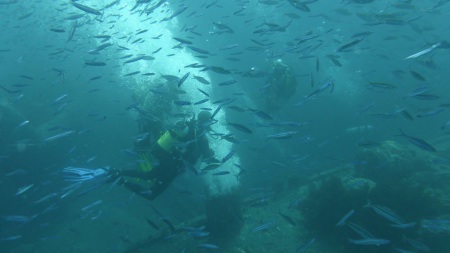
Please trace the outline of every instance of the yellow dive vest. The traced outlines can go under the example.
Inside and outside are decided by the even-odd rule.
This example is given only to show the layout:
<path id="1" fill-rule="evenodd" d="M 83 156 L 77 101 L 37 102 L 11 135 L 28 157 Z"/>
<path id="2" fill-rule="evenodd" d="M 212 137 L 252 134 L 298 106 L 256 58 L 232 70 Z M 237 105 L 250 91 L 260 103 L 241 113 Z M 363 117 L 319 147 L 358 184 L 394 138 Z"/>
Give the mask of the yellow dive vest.
<path id="1" fill-rule="evenodd" d="M 139 164 L 140 169 L 145 172 L 148 172 L 152 170 L 153 168 L 153 166 L 150 157 L 145 153 L 144 153 L 139 154 L 141 162 Z"/>
<path id="2" fill-rule="evenodd" d="M 139 155 L 140 159 L 139 166 L 140 170 L 144 172 L 149 172 L 153 169 L 153 165 L 151 159 L 148 154 L 144 153 L 140 153 Z M 133 179 L 129 179 L 137 183 L 148 183 L 152 184 L 153 183 L 152 180 L 146 180 L 139 178 L 131 178 Z"/>

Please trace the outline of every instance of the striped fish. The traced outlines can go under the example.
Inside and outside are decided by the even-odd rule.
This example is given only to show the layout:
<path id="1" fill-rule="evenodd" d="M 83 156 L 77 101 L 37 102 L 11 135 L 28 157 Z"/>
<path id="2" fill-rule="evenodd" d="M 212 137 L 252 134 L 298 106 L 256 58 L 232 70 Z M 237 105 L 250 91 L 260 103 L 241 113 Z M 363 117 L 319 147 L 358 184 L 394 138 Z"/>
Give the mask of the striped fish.
<path id="1" fill-rule="evenodd" d="M 348 241 L 353 244 L 362 245 L 375 245 L 377 246 L 386 244 L 390 243 L 390 240 L 378 238 L 370 238 L 368 239 L 349 239 Z"/>
<path id="2" fill-rule="evenodd" d="M 419 138 L 408 135 L 403 132 L 401 128 L 400 130 L 401 134 L 397 136 L 401 136 L 407 138 L 411 143 L 420 148 L 424 150 L 432 152 L 436 152 L 437 150 L 430 144 L 423 140 Z"/>
<path id="3" fill-rule="evenodd" d="M 274 222 L 272 221 L 267 223 L 266 223 L 256 227 L 253 230 L 252 228 L 252 233 L 258 232 L 264 230 L 265 230 L 272 226 L 273 224 L 274 226 Z"/>
<path id="4" fill-rule="evenodd" d="M 405 221 L 396 214 L 390 209 L 386 207 L 382 206 L 374 205 L 369 201 L 368 202 L 364 207 L 368 207 L 372 208 L 372 210 L 384 218 L 396 224 L 405 224 Z"/>

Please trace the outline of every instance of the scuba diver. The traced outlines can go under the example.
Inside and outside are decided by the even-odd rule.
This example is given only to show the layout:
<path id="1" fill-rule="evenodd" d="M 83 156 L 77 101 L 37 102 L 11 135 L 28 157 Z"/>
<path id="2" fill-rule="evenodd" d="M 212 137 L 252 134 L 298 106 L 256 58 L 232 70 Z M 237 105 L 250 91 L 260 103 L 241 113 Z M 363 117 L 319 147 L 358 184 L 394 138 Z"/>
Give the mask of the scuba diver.
<path id="1" fill-rule="evenodd" d="M 265 105 L 267 111 L 275 111 L 281 108 L 284 103 L 291 97 L 296 93 L 297 81 L 293 72 L 292 68 L 283 63 L 281 59 L 276 59 L 272 64 L 272 70 L 265 82 L 270 86 L 267 87 L 265 99 Z"/>
<path id="2" fill-rule="evenodd" d="M 140 169 L 123 170 L 121 169 L 109 169 L 110 182 L 117 180 L 118 184 L 125 186 L 126 188 L 147 199 L 152 200 L 164 191 L 181 172 L 187 167 L 192 168 L 200 158 L 206 160 L 214 157 L 214 152 L 210 149 L 208 140 L 205 134 L 210 131 L 211 113 L 207 111 L 202 111 L 197 116 L 197 121 L 194 116 L 191 120 L 177 122 L 173 128 L 165 132 L 150 149 L 145 150 L 141 148 L 137 151 L 140 157 L 139 165 Z"/>

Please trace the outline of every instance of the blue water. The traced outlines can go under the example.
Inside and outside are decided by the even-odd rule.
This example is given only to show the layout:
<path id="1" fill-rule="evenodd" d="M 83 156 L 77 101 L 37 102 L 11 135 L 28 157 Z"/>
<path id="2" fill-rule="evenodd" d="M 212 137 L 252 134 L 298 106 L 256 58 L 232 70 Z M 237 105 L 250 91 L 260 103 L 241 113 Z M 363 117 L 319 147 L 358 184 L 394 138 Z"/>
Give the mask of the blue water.
<path id="1" fill-rule="evenodd" d="M 0 252 L 414 252 L 449 252 L 450 246 L 450 154 L 450 123 L 447 69 L 449 52 L 448 24 L 450 5 L 447 0 L 317 1 L 278 0 L 142 1 L 123 0 L 39 1 L 0 0 L 0 184 Z M 152 202 L 140 197 L 115 182 L 105 182 L 107 168 L 138 169 L 139 159 L 134 155 L 136 144 L 142 138 L 153 144 L 166 130 L 204 110 L 218 113 L 207 137 L 219 164 L 218 168 L 197 175 L 189 169 L 179 175 L 166 191 Z M 103 168 L 106 173 L 80 183 L 64 180 L 68 167 L 91 169 Z M 277 88 L 284 83 L 274 73 L 275 62 L 281 62 L 293 81 L 293 90 Z M 207 166 L 204 159 L 194 166 L 198 173 Z M 152 122 L 152 131 L 142 131 L 142 122 Z M 224 99 L 230 103 L 215 102 Z"/>

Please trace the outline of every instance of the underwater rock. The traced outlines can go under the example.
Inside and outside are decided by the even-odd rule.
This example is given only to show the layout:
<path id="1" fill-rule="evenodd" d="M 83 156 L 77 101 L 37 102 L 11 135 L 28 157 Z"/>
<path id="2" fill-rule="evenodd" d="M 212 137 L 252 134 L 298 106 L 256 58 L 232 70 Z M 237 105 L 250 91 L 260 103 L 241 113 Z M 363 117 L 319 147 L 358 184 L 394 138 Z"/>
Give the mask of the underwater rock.
<path id="1" fill-rule="evenodd" d="M 343 184 L 346 189 L 351 190 L 357 190 L 368 189 L 369 192 L 374 188 L 376 187 L 376 183 L 373 181 L 368 179 L 362 178 L 361 178 L 348 177 L 343 179 Z"/>
<path id="2" fill-rule="evenodd" d="M 243 225 L 242 214 L 242 200 L 239 194 L 233 192 L 233 194 L 211 197 L 206 202 L 206 210 L 207 220 L 206 227 L 213 237 L 220 238 L 228 238 L 230 239 L 238 235 Z"/>
<path id="3" fill-rule="evenodd" d="M 398 143 L 394 141 L 385 141 L 376 146 L 367 148 L 365 147 L 360 148 L 360 149 L 356 155 L 356 160 L 365 162 L 355 166 L 355 172 L 357 177 L 369 179 L 375 182 L 383 181 L 387 180 L 392 181 L 397 181 L 406 178 L 419 171 L 425 170 L 428 166 L 427 157 L 430 156 L 423 151 L 415 149 L 409 146 Z"/>

